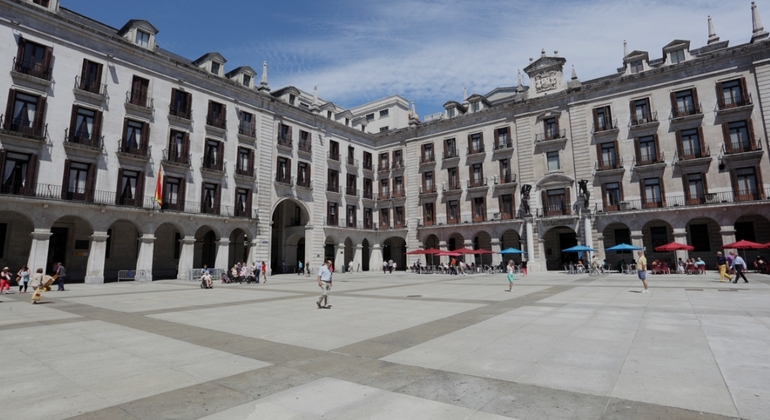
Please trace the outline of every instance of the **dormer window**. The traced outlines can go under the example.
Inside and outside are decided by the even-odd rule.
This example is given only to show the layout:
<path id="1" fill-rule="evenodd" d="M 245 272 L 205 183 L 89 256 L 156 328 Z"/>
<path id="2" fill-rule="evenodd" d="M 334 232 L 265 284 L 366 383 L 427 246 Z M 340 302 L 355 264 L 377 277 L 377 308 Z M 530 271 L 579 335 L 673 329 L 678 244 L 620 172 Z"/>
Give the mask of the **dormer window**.
<path id="1" fill-rule="evenodd" d="M 215 75 L 219 75 L 220 71 L 220 64 L 216 62 L 212 62 L 211 65 L 211 73 Z"/>
<path id="2" fill-rule="evenodd" d="M 450 108 L 448 109 L 447 110 L 447 117 L 449 118 L 453 118 L 455 115 L 455 108 Z"/>
<path id="3" fill-rule="evenodd" d="M 149 33 L 139 30 L 136 31 L 135 39 L 135 43 L 140 46 L 145 48 L 149 48 L 150 35 Z"/>
<path id="4" fill-rule="evenodd" d="M 247 87 L 250 87 L 251 83 L 251 76 L 243 74 L 243 85 Z"/>
<path id="5" fill-rule="evenodd" d="M 684 49 L 678 49 L 680 50 L 672 51 L 670 54 L 670 60 L 671 64 L 676 64 L 684 61 L 685 59 Z"/>
<path id="6" fill-rule="evenodd" d="M 643 64 L 643 60 L 635 60 L 630 63 L 630 71 L 633 75 L 634 74 L 642 72 L 644 68 Z"/>
<path id="7" fill-rule="evenodd" d="M 367 114 L 365 117 L 367 121 L 371 121 L 374 120 L 374 113 L 369 113 L 371 114 Z"/>
<path id="8" fill-rule="evenodd" d="M 33 3 L 44 7 L 49 7 L 50 3 L 50 0 L 33 0 Z"/>
<path id="9" fill-rule="evenodd" d="M 478 112 L 479 110 L 479 102 L 474 102 L 470 104 L 471 106 L 471 112 Z"/>
<path id="10" fill-rule="evenodd" d="M 295 105 L 296 100 L 296 96 L 294 94 L 290 94 L 289 97 L 289 101 L 290 105 Z"/>

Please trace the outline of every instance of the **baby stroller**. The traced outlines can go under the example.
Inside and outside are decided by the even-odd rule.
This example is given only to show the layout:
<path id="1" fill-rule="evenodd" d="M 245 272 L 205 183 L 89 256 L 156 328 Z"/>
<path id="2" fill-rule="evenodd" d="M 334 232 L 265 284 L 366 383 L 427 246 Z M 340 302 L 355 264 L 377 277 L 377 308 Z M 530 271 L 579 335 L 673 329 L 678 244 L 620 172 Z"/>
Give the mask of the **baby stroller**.
<path id="1" fill-rule="evenodd" d="M 226 284 L 231 283 L 233 282 L 226 273 L 223 272 L 221 276 L 221 280 L 222 284 Z"/>
<path id="2" fill-rule="evenodd" d="M 211 276 L 208 274 L 203 274 L 201 278 L 201 283 L 200 287 L 203 289 L 209 289 L 213 288 L 213 281 L 212 283 L 211 280 Z M 209 285 L 210 281 L 211 283 L 211 287 Z"/>

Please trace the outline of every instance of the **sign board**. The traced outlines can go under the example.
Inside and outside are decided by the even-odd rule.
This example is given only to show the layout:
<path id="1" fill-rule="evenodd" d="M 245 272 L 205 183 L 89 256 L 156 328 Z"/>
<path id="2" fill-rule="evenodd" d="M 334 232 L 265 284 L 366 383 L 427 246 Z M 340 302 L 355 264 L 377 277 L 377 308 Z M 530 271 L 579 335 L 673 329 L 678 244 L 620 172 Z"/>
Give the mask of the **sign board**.
<path id="1" fill-rule="evenodd" d="M 268 243 L 268 240 L 263 240 L 262 243 L 262 245 L 268 245 L 269 241 Z"/>

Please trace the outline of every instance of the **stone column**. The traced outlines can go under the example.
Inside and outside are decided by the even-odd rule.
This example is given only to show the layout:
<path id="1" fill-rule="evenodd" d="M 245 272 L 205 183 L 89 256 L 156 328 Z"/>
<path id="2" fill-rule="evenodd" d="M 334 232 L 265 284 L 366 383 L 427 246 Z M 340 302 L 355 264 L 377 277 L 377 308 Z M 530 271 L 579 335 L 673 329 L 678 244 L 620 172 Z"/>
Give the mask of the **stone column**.
<path id="1" fill-rule="evenodd" d="M 501 243 L 499 238 L 491 238 L 491 251 L 493 252 L 492 257 L 492 264 L 496 266 L 500 264 L 503 260 L 503 255 L 499 254 L 501 250 Z"/>
<path id="2" fill-rule="evenodd" d="M 447 252 L 448 250 L 448 245 L 446 241 L 439 241 L 439 250 L 443 252 Z M 450 261 L 449 257 L 443 256 L 437 258 L 440 263 L 447 263 Z"/>
<path id="3" fill-rule="evenodd" d="M 152 274 L 154 246 L 155 236 L 152 234 L 145 234 L 138 239 L 139 243 L 139 251 L 137 260 L 135 281 L 142 282 L 152 282 Z"/>
<path id="4" fill-rule="evenodd" d="M 525 254 L 524 256 L 527 258 L 528 263 L 527 268 L 528 272 L 536 272 L 540 271 L 540 263 L 536 260 L 535 255 L 536 255 L 534 243 L 533 222 L 532 217 L 525 218 L 526 245 Z M 541 258 L 545 258 L 544 252 L 543 254 Z M 545 261 L 543 261 L 543 267 L 545 267 Z"/>
<path id="5" fill-rule="evenodd" d="M 632 243 L 631 245 L 638 247 L 643 248 L 645 247 L 643 239 L 644 239 L 642 232 L 643 231 L 631 231 L 631 235 L 630 235 Z M 653 251 L 651 250 L 645 250 L 645 253 Z M 634 260 L 636 257 L 636 255 L 634 255 Z"/>
<path id="6" fill-rule="evenodd" d="M 353 269 L 357 272 L 357 271 L 361 270 L 362 260 L 362 255 L 363 245 L 361 244 L 357 244 L 355 250 L 353 259 L 354 265 Z"/>
<path id="7" fill-rule="evenodd" d="M 382 272 L 382 264 L 383 260 L 381 247 L 379 243 L 374 243 L 372 247 L 370 258 L 370 271 L 377 272 Z"/>
<path id="8" fill-rule="evenodd" d="M 674 228 L 673 231 L 674 241 L 683 244 L 687 244 L 687 232 L 685 228 Z M 684 260 L 687 260 L 689 254 L 688 251 L 683 250 L 675 251 L 675 258 L 674 262 L 676 263 L 680 257 Z M 673 267 L 671 272 L 674 272 Z"/>
<path id="9" fill-rule="evenodd" d="M 215 262 L 215 267 L 211 267 L 220 269 L 229 270 L 229 250 L 230 240 L 221 239 L 216 243 L 218 244 L 216 257 Z"/>
<path id="10" fill-rule="evenodd" d="M 728 244 L 736 242 L 735 234 L 736 232 L 733 225 L 729 226 L 720 226 L 720 232 L 722 239 L 722 245 Z M 730 250 L 724 250 L 723 253 L 724 255 L 725 251 L 735 251 L 735 248 Z"/>
<path id="11" fill-rule="evenodd" d="M 334 259 L 333 258 L 335 272 L 343 273 L 347 271 L 347 267 L 343 268 L 346 264 L 345 259 L 345 243 L 338 243 L 337 247 Z"/>
<path id="12" fill-rule="evenodd" d="M 194 237 L 188 238 L 186 237 L 179 240 L 181 244 L 180 255 L 178 265 L 178 273 L 177 278 L 181 280 L 189 280 L 190 273 L 193 268 L 194 258 L 194 246 L 196 241 Z"/>
<path id="13" fill-rule="evenodd" d="M 84 282 L 87 284 L 104 284 L 104 272 L 106 249 L 106 242 L 109 236 L 106 232 L 94 232 L 91 238 L 87 263 L 85 279 Z"/>
<path id="14" fill-rule="evenodd" d="M 32 239 L 27 265 L 33 273 L 36 272 L 37 268 L 43 268 L 44 272 L 49 269 L 46 267 L 49 245 L 49 240 L 52 233 L 49 229 L 36 229 L 31 233 Z"/>
<path id="15" fill-rule="evenodd" d="M 584 219 L 584 241 L 585 241 L 584 245 L 590 248 L 594 248 L 593 246 L 592 227 L 592 223 L 591 218 L 589 213 Z"/>

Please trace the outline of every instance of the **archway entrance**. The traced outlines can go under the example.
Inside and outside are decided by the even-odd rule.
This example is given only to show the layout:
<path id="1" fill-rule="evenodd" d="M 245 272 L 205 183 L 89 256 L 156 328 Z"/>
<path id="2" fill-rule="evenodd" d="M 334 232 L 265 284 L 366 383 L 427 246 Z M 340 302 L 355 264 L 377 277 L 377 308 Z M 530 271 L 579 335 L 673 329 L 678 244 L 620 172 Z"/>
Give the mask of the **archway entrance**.
<path id="1" fill-rule="evenodd" d="M 344 243 L 344 256 L 345 272 L 347 272 L 350 266 L 350 262 L 352 262 L 354 258 L 354 247 L 352 239 L 349 236 Z M 353 269 L 355 270 L 355 265 L 353 265 Z"/>
<path id="2" fill-rule="evenodd" d="M 194 258 L 193 264 L 195 268 L 199 268 L 206 264 L 210 268 L 214 268 L 216 263 L 217 243 L 217 237 L 215 232 L 209 227 L 204 225 L 199 228 L 195 235 L 196 243 L 195 241 Z M 226 269 L 230 267 L 217 267 L 220 268 Z"/>
<path id="3" fill-rule="evenodd" d="M 371 246 L 368 241 L 367 239 L 364 239 L 362 243 L 362 271 L 369 271 L 370 269 L 369 258 L 370 260 L 370 250 Z"/>
<path id="4" fill-rule="evenodd" d="M 425 240 L 424 245 L 424 249 L 439 249 L 439 238 L 435 235 L 429 235 Z M 427 265 L 434 265 L 439 263 L 440 258 L 434 255 L 430 254 L 425 255 Z"/>
<path id="5" fill-rule="evenodd" d="M 289 268 L 297 268 L 297 262 L 306 260 L 305 241 L 305 228 L 310 217 L 303 205 L 292 199 L 285 199 L 276 206 L 271 217 L 272 222 L 270 248 L 270 266 L 273 274 L 281 274 L 284 261 L 288 271 L 295 271 Z"/>
<path id="6" fill-rule="evenodd" d="M 93 230 L 89 223 L 83 219 L 75 216 L 66 216 L 57 220 L 53 225 L 51 229 L 52 234 L 49 240 L 49 245 L 48 256 L 45 269 L 46 273 L 51 272 L 55 262 L 62 262 L 67 270 L 68 280 L 84 280 L 90 248 L 91 237 L 93 234 Z"/>
<path id="7" fill-rule="evenodd" d="M 28 262 L 32 242 L 32 238 L 31 234 L 34 230 L 34 225 L 28 217 L 20 213 L 4 211 L 0 213 L 0 238 L 14 238 L 9 241 L 0 241 L 0 263 L 4 266 L 8 266 L 17 270 Z M 42 262 L 34 261 L 30 269 L 34 271 L 38 268 L 42 268 Z"/>
<path id="8" fill-rule="evenodd" d="M 484 250 L 491 251 L 491 236 L 486 232 L 480 232 L 473 238 L 473 249 L 478 250 L 482 249 Z M 478 254 L 473 256 L 476 266 L 491 265 L 492 263 L 492 254 Z"/>
<path id="9" fill-rule="evenodd" d="M 248 263 L 249 246 L 250 244 L 249 236 L 241 229 L 239 228 L 232 231 L 229 238 L 228 269 L 238 262 L 244 262 Z"/>
<path id="10" fill-rule="evenodd" d="M 104 278 L 105 282 L 110 281 L 114 281 L 118 279 L 118 274 L 120 270 L 135 270 L 136 268 L 139 246 L 138 238 L 141 234 L 135 224 L 126 220 L 117 220 L 108 228 L 108 239 L 105 248 L 105 257 Z"/>
<path id="11" fill-rule="evenodd" d="M 572 247 L 577 245 L 577 239 L 576 232 L 571 228 L 563 226 L 558 226 L 548 231 L 545 235 L 546 264 L 547 270 L 562 270 L 566 264 L 578 262 L 578 253 L 562 253 L 561 250 Z"/>
<path id="12" fill-rule="evenodd" d="M 155 231 L 156 240 L 153 249 L 153 267 L 152 271 L 153 279 L 157 280 L 164 279 L 176 279 L 178 272 L 178 265 L 181 252 L 181 242 L 182 237 L 181 230 L 176 226 L 169 223 L 163 223 Z"/>
<path id="13" fill-rule="evenodd" d="M 402 238 L 392 237 L 385 240 L 382 246 L 383 260 L 388 261 L 393 260 L 394 263 L 397 263 L 397 270 L 404 270 L 406 267 L 406 241 Z"/>

